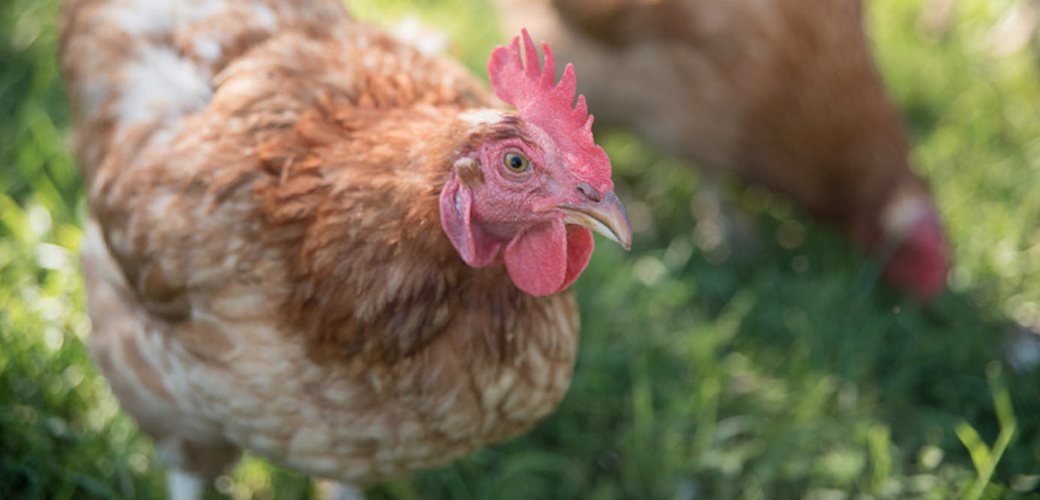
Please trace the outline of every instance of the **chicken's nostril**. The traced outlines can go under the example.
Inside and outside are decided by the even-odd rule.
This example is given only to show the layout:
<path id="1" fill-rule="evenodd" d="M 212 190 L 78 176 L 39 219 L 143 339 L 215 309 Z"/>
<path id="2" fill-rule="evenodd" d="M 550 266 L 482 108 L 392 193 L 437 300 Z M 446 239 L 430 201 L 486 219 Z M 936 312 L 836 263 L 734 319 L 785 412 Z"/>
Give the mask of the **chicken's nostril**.
<path id="1" fill-rule="evenodd" d="M 584 182 L 580 182 L 577 187 L 578 191 L 592 202 L 600 202 L 602 198 L 602 194 L 592 186 Z"/>

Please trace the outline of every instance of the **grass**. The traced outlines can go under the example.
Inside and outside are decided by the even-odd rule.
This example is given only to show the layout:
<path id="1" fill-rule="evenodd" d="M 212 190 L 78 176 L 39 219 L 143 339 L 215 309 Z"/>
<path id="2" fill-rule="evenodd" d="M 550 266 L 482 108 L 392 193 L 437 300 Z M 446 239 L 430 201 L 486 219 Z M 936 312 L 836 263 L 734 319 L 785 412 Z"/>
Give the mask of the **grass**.
<path id="1" fill-rule="evenodd" d="M 393 480 L 367 489 L 373 499 L 450 498 L 747 498 L 1040 498 L 1040 374 L 1013 370 L 1003 361 L 1007 335 L 1040 320 L 1040 58 L 1036 41 L 1011 55 L 993 55 L 993 28 L 1013 4 L 1008 0 L 958 1 L 949 26 L 922 28 L 920 0 L 871 0 L 868 10 L 878 62 L 913 134 L 915 167 L 930 180 L 953 243 L 955 263 L 948 291 L 927 309 L 881 285 L 878 264 L 856 255 L 842 238 L 768 193 L 726 186 L 722 203 L 739 207 L 752 236 L 708 246 L 718 200 L 705 192 L 702 177 L 683 163 L 661 156 L 623 132 L 601 133 L 637 230 L 632 253 L 602 244 L 576 288 L 582 306 L 584 333 L 573 386 L 558 411 L 528 435 L 477 453 L 453 466 Z M 90 362 L 84 344 L 89 329 L 76 257 L 83 209 L 81 182 L 66 149 L 69 119 L 55 57 L 55 0 L 10 0 L 0 7 L 0 498 L 163 498 L 162 466 L 149 441 L 122 412 Z M 505 39 L 486 20 L 492 10 L 463 0 L 378 2 L 357 0 L 353 8 L 361 18 L 394 21 L 411 11 L 450 34 L 453 54 L 479 72 L 492 45 Z M 218 483 L 214 498 L 305 498 L 314 493 L 303 476 L 249 458 Z"/>

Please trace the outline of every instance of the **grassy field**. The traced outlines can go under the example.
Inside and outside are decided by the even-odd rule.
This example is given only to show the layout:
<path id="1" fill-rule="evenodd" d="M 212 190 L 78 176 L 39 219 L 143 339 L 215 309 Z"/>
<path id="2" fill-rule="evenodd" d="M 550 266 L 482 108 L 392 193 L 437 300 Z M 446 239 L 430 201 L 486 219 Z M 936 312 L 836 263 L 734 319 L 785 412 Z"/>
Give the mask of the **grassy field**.
<path id="1" fill-rule="evenodd" d="M 1040 322 L 1040 48 L 1035 38 L 1015 51 L 1007 47 L 1014 34 L 1001 19 L 1017 5 L 1009 0 L 959 0 L 948 23 L 926 23 L 921 0 L 869 0 L 871 30 L 880 66 L 913 134 L 915 167 L 931 181 L 955 251 L 949 290 L 925 309 L 879 283 L 879 265 L 856 255 L 840 237 L 771 194 L 726 186 L 724 202 L 742 208 L 755 237 L 708 248 L 700 235 L 712 221 L 713 199 L 697 188 L 704 180 L 686 164 L 662 157 L 621 131 L 601 134 L 637 231 L 632 253 L 601 244 L 576 288 L 583 314 L 583 341 L 572 388 L 558 411 L 528 435 L 480 452 L 447 469 L 423 472 L 367 489 L 371 499 L 476 498 L 748 498 L 1040 498 L 1040 373 L 1016 370 L 1004 361 L 1010 336 Z M 56 63 L 55 0 L 10 0 L 0 3 L 0 498 L 163 498 L 162 466 L 150 443 L 122 413 L 83 347 L 89 329 L 76 257 L 84 205 L 78 174 L 67 151 L 69 116 Z M 450 33 L 455 55 L 480 72 L 491 46 L 505 40 L 487 20 L 492 10 L 461 0 L 394 2 L 351 2 L 360 17 L 391 22 L 412 11 Z M 315 493 L 306 478 L 249 458 L 218 483 L 213 498 L 307 498 Z"/>

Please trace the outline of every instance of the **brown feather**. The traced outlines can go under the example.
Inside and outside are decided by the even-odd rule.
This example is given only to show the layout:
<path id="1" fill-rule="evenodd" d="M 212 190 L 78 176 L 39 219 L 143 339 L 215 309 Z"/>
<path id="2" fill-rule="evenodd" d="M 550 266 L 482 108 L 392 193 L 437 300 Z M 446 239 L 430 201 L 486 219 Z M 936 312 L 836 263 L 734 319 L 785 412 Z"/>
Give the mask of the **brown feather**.
<path id="1" fill-rule="evenodd" d="M 495 102 L 480 82 L 455 63 L 422 55 L 374 29 L 354 22 L 336 2 L 247 2 L 156 2 L 159 7 L 193 12 L 173 23 L 123 10 L 118 1 L 72 0 L 64 8 L 62 57 L 76 113 L 77 156 L 85 173 L 92 228 L 83 248 L 96 358 L 125 407 L 172 457 L 176 467 L 214 476 L 233 458 L 236 445 L 316 475 L 370 482 L 415 468 L 444 464 L 476 449 L 521 433 L 553 410 L 567 388 L 577 347 L 578 314 L 570 293 L 538 298 L 521 293 L 501 267 L 474 269 L 465 264 L 442 231 L 438 197 L 458 152 L 503 131 L 467 124 L 458 114 Z M 160 72 L 152 89 L 146 68 Z"/>

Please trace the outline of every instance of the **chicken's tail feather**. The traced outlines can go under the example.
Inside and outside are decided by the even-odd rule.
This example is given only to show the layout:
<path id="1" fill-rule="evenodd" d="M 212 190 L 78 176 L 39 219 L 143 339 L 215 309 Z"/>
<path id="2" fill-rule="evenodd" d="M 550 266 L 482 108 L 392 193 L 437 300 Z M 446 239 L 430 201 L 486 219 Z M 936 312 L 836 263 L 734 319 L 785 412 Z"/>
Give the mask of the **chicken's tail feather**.
<path id="1" fill-rule="evenodd" d="M 340 0 L 68 0 L 62 8 L 61 60 L 68 84 L 78 131 L 75 150 L 88 184 L 112 145 L 131 142 L 140 146 L 152 138 L 179 125 L 185 116 L 204 109 L 212 98 L 214 76 L 233 59 L 279 31 L 290 29 L 311 29 L 348 16 Z"/>

